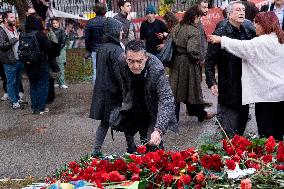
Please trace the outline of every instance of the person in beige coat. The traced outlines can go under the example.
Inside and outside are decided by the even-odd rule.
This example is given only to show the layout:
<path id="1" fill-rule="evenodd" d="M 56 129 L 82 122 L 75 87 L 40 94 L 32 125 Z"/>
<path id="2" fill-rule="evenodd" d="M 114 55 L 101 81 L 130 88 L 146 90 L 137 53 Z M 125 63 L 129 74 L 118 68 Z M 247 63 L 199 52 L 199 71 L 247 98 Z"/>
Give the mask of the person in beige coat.
<path id="1" fill-rule="evenodd" d="M 201 77 L 200 73 L 199 64 L 202 58 L 200 47 L 200 36 L 198 28 L 198 24 L 201 16 L 203 14 L 197 5 L 189 8 L 185 13 L 183 18 L 179 24 L 175 26 L 171 34 L 175 45 L 175 49 L 173 57 L 173 61 L 171 67 L 170 82 L 176 102 L 176 111 L 177 121 L 179 118 L 180 101 L 181 102 L 185 103 L 188 111 L 189 115 L 196 116 L 198 117 L 198 121 L 201 122 L 205 119 L 211 119 L 215 114 L 204 111 L 204 103 L 202 91 L 201 86 Z"/>
<path id="2" fill-rule="evenodd" d="M 264 12 L 258 14 L 255 19 L 256 35 L 259 36 L 249 40 L 238 40 L 229 38 L 224 36 L 222 37 L 214 35 L 210 36 L 210 41 L 214 43 L 221 43 L 221 48 L 222 48 L 238 57 L 242 58 L 242 105 L 255 103 L 255 110 L 258 132 L 261 137 L 267 137 L 272 136 L 277 140 L 283 140 L 284 128 L 284 121 L 283 117 L 284 113 L 284 34 L 280 27 L 277 17 L 274 12 Z"/>

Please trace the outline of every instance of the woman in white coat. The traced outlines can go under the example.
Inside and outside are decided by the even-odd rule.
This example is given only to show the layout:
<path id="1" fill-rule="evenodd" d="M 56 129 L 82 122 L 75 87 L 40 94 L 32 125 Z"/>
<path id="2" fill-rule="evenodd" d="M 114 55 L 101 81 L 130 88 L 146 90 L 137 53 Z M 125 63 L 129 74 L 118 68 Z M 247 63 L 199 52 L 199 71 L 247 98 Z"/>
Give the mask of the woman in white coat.
<path id="1" fill-rule="evenodd" d="M 281 30 L 277 16 L 272 12 L 261 12 L 255 18 L 254 25 L 255 25 L 257 37 L 250 40 L 239 40 L 233 39 L 223 36 L 223 37 L 212 35 L 209 37 L 209 41 L 213 43 L 221 43 L 221 47 L 236 56 L 242 58 L 242 103 L 245 104 L 255 103 L 255 111 L 258 130 L 260 137 L 267 137 L 272 136 L 277 140 L 283 140 L 284 128 L 284 49 L 284 32 Z"/>

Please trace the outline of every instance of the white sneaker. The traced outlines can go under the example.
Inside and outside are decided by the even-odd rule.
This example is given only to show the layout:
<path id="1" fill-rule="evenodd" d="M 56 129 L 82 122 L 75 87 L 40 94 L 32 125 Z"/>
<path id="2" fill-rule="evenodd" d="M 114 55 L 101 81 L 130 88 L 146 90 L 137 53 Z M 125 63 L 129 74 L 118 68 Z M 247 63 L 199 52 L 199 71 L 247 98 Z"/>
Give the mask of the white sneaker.
<path id="1" fill-rule="evenodd" d="M 49 108 L 45 108 L 45 110 L 38 113 L 41 115 L 45 115 L 44 114 L 49 112 Z"/>
<path id="2" fill-rule="evenodd" d="M 67 89 L 69 87 L 65 85 L 61 85 L 60 88 L 65 89 Z"/>
<path id="3" fill-rule="evenodd" d="M 20 92 L 19 91 L 19 95 L 20 99 L 23 99 L 24 95 L 24 93 Z"/>
<path id="4" fill-rule="evenodd" d="M 59 87 L 59 84 L 54 84 L 54 87 Z"/>
<path id="5" fill-rule="evenodd" d="M 18 102 L 14 103 L 13 102 L 12 109 L 16 110 L 14 109 L 20 109 L 21 107 L 20 103 Z"/>
<path id="6" fill-rule="evenodd" d="M 2 98 L 1 96 L 1 101 L 5 101 L 8 100 L 8 94 L 6 93 L 5 92 Z"/>

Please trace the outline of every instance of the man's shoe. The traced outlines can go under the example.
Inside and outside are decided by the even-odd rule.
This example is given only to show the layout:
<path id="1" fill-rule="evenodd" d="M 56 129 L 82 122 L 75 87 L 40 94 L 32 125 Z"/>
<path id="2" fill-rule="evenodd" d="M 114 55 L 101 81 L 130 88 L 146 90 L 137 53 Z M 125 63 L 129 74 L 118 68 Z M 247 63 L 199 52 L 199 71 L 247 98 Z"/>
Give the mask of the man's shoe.
<path id="1" fill-rule="evenodd" d="M 49 112 L 49 108 L 45 108 L 45 110 L 44 111 L 40 111 L 39 113 L 40 115 L 44 115 L 44 114 Z"/>
<path id="2" fill-rule="evenodd" d="M 96 158 L 102 157 L 103 155 L 101 151 L 102 150 L 94 150 L 92 154 L 91 153 L 91 157 Z"/>
<path id="3" fill-rule="evenodd" d="M 2 98 L 1 96 L 1 101 L 5 101 L 8 100 L 8 94 L 6 93 L 5 92 Z"/>
<path id="4" fill-rule="evenodd" d="M 15 102 L 17 103 L 13 103 L 12 108 L 12 109 L 16 110 L 17 109 L 21 109 L 22 108 L 19 102 Z"/>
<path id="5" fill-rule="evenodd" d="M 54 84 L 54 87 L 59 87 L 59 84 Z"/>
<path id="6" fill-rule="evenodd" d="M 23 100 L 24 99 L 19 99 L 18 102 L 20 104 L 28 104 L 28 102 Z"/>
<path id="7" fill-rule="evenodd" d="M 69 87 L 65 85 L 61 85 L 60 88 L 65 89 L 67 89 Z"/>
<path id="8" fill-rule="evenodd" d="M 19 95 L 20 99 L 23 99 L 24 95 L 24 93 L 20 92 Z"/>

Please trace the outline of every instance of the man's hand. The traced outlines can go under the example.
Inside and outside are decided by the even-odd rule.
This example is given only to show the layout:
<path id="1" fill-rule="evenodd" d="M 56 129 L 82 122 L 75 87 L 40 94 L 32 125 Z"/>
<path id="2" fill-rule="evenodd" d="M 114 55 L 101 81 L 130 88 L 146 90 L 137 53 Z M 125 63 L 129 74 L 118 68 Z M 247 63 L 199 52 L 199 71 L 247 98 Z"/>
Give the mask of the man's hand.
<path id="1" fill-rule="evenodd" d="M 210 89 L 213 95 L 218 96 L 218 87 L 215 83 L 215 85 L 213 85 Z"/>
<path id="2" fill-rule="evenodd" d="M 157 50 L 162 50 L 164 48 L 164 44 L 159 44 L 161 45 L 157 45 Z"/>
<path id="3" fill-rule="evenodd" d="M 153 145 L 158 146 L 161 142 L 161 136 L 159 132 L 157 131 L 153 131 L 152 135 L 151 133 L 151 138 L 149 142 L 150 145 Z"/>
<path id="4" fill-rule="evenodd" d="M 221 37 L 216 35 L 209 35 L 209 42 L 214 43 L 221 43 Z"/>

